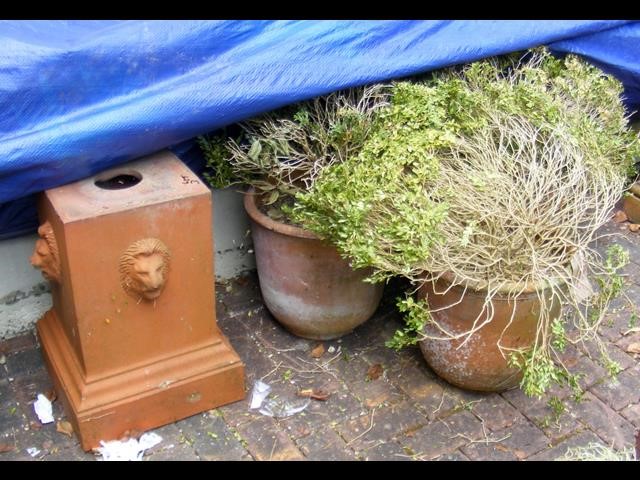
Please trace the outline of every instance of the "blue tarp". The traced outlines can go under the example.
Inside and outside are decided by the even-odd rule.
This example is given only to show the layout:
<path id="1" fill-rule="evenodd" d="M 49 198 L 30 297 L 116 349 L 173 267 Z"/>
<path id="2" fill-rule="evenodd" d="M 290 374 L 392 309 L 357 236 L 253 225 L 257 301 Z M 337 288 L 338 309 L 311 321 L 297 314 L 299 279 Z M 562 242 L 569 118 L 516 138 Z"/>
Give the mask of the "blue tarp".
<path id="1" fill-rule="evenodd" d="M 32 229 L 37 225 L 33 201 L 37 192 L 89 176 L 114 165 L 172 146 L 187 160 L 198 152 L 188 140 L 198 135 L 275 108 L 343 88 L 396 78 L 545 44 L 557 53 L 578 53 L 620 79 L 625 84 L 626 102 L 631 111 L 640 108 L 640 21 L 529 21 L 354 21 L 4 21 L 0 22 L 0 207 L 0 238 Z M 191 166 L 200 167 L 196 158 Z"/>

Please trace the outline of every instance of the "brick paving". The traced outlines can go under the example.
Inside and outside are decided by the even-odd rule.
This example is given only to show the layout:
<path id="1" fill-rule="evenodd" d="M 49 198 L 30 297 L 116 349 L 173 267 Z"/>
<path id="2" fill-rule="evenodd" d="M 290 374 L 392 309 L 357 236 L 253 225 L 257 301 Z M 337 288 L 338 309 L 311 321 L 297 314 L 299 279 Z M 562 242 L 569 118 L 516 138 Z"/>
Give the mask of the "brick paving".
<path id="1" fill-rule="evenodd" d="M 279 326 L 263 306 L 255 274 L 217 286 L 217 321 L 246 365 L 247 399 L 154 430 L 164 439 L 145 454 L 144 460 L 396 460 L 554 460 L 572 447 L 598 442 L 618 448 L 632 448 L 640 426 L 640 361 L 626 349 L 630 344 L 640 341 L 640 334 L 625 334 L 640 296 L 640 234 L 621 230 L 621 226 L 610 223 L 603 230 L 621 233 L 624 246 L 630 250 L 632 261 L 625 273 L 627 299 L 618 300 L 607 322 L 606 337 L 612 353 L 624 369 L 615 381 L 609 379 L 605 370 L 572 348 L 565 355 L 566 363 L 583 372 L 589 386 L 581 403 L 570 401 L 568 389 L 555 388 L 543 399 L 528 398 L 519 390 L 489 394 L 461 391 L 438 378 L 426 365 L 417 347 L 397 353 L 384 347 L 384 342 L 401 323 L 393 304 L 399 285 L 387 287 L 382 304 L 372 319 L 343 339 L 322 342 L 326 352 L 317 360 L 309 353 L 319 342 L 294 337 Z M 95 454 L 83 452 L 75 438 L 56 431 L 56 424 L 41 425 L 32 408 L 37 394 L 53 388 L 44 366 L 37 338 L 31 333 L 0 342 L 0 460 L 96 460 Z M 330 393 L 326 401 L 313 400 L 305 411 L 279 420 L 247 409 L 250 389 L 257 378 L 267 382 L 280 397 L 293 396 L 301 388 L 315 388 Z M 566 399 L 564 412 L 554 412 L 547 403 L 552 396 Z M 380 364 L 383 373 L 374 381 L 368 377 L 370 367 Z M 65 420 L 60 402 L 53 402 L 55 420 Z M 30 446 L 40 451 L 34 457 L 28 453 Z"/>

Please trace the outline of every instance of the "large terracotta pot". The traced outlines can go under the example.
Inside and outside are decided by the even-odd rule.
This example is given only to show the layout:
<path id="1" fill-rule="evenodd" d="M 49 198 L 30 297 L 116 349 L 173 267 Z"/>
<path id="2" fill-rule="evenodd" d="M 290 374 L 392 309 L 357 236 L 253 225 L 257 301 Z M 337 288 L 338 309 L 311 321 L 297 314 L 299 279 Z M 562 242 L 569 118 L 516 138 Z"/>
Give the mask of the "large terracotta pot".
<path id="1" fill-rule="evenodd" d="M 629 191 L 625 194 L 623 202 L 623 209 L 627 216 L 629 220 L 633 223 L 640 223 L 640 183 L 636 182 L 630 186 Z"/>
<path id="2" fill-rule="evenodd" d="M 498 341 L 504 347 L 525 349 L 533 345 L 541 310 L 541 304 L 534 286 L 530 286 L 521 293 L 515 302 L 505 293 L 498 292 L 491 301 L 494 312 L 493 319 L 476 332 L 472 336 L 464 345 L 460 347 L 466 337 L 455 340 L 437 340 L 425 339 L 420 342 L 420 347 L 427 362 L 436 373 L 450 383 L 464 389 L 480 391 L 502 391 L 518 386 L 523 374 L 517 369 L 508 367 L 508 358 L 504 358 L 498 346 Z M 482 311 L 479 323 L 486 319 L 488 314 L 484 304 L 487 294 L 486 290 L 477 290 L 459 285 L 451 287 L 451 277 L 445 275 L 436 282 L 426 282 L 418 292 L 418 299 L 427 298 L 434 320 L 451 333 L 462 333 L 471 329 L 475 320 Z M 549 301 L 550 319 L 560 316 L 561 306 L 556 296 L 551 302 L 551 290 L 545 292 Z M 434 326 L 428 327 L 426 332 L 433 335 L 437 333 Z M 512 325 L 505 329 L 513 315 Z"/>
<path id="3" fill-rule="evenodd" d="M 256 195 L 250 191 L 245 196 L 244 204 L 251 221 L 253 241 L 260 287 L 265 304 L 274 317 L 290 332 L 301 337 L 320 340 L 333 339 L 347 334 L 370 318 L 379 304 L 383 289 L 382 283 L 374 285 L 362 281 L 372 272 L 367 269 L 354 271 L 332 246 L 318 239 L 313 233 L 297 227 L 277 222 L 260 212 L 256 205 Z"/>

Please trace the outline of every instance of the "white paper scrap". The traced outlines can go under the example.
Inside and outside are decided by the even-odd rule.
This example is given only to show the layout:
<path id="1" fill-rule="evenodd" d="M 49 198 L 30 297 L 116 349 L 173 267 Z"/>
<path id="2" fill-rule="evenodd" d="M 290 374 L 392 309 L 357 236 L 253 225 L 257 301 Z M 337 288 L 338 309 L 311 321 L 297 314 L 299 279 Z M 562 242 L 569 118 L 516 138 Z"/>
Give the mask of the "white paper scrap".
<path id="1" fill-rule="evenodd" d="M 100 441 L 101 446 L 96 449 L 101 456 L 103 461 L 141 461 L 145 451 L 160 443 L 162 439 L 158 434 L 151 432 L 142 435 L 139 441 L 135 439 L 131 438 L 126 441 Z"/>
<path id="2" fill-rule="evenodd" d="M 52 405 L 50 401 L 42 394 L 38 394 L 36 402 L 34 404 L 34 408 L 35 412 L 39 419 L 42 424 L 46 424 L 54 422 L 54 418 L 52 412 Z"/>

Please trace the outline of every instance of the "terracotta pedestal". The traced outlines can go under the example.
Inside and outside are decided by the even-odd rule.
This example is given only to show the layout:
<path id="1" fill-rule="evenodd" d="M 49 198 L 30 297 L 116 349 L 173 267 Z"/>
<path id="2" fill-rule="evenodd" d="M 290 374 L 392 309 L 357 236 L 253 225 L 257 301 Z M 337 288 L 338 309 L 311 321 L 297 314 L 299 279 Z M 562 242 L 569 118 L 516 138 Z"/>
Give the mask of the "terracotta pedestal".
<path id="1" fill-rule="evenodd" d="M 244 398 L 244 365 L 217 326 L 215 313 L 210 191 L 183 163 L 170 153 L 162 152 L 85 180 L 46 191 L 39 200 L 40 236 L 31 260 L 52 283 L 53 307 L 38 323 L 37 327 L 47 365 L 61 400 L 85 451 L 99 446 L 99 441 L 118 439 L 128 432 L 140 432 Z"/>

